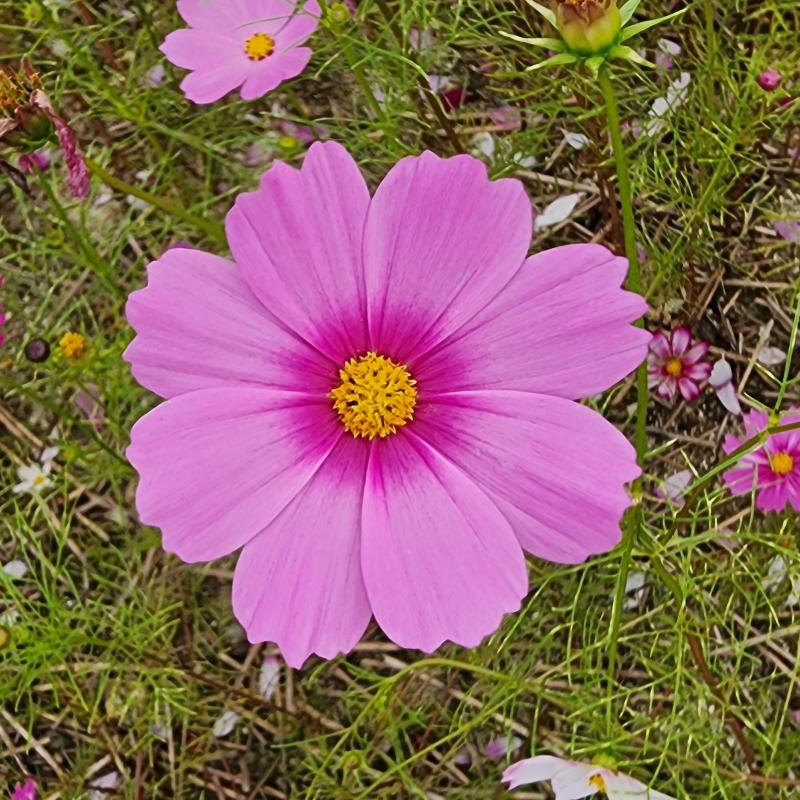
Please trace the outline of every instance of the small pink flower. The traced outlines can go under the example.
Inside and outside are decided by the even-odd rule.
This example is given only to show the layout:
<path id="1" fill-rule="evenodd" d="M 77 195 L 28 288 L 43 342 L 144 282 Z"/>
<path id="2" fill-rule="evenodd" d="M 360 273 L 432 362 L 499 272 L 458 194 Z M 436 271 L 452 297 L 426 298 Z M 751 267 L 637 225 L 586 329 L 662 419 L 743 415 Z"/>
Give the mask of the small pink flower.
<path id="1" fill-rule="evenodd" d="M 502 781 L 509 784 L 509 791 L 526 784 L 550 780 L 556 800 L 578 800 L 603 792 L 609 800 L 674 800 L 674 798 L 648 787 L 637 780 L 616 770 L 599 765 L 582 763 L 547 755 L 533 757 L 516 763 L 507 768 L 503 774 Z"/>
<path id="2" fill-rule="evenodd" d="M 34 780 L 30 779 L 23 785 L 17 784 L 9 800 L 35 800 L 36 794 L 36 789 Z"/>
<path id="3" fill-rule="evenodd" d="M 756 81 L 760 87 L 765 91 L 774 91 L 780 84 L 781 80 L 781 76 L 779 72 L 772 68 L 770 68 L 763 71 L 757 76 Z"/>
<path id="4" fill-rule="evenodd" d="M 699 382 L 707 379 L 711 373 L 712 365 L 708 362 L 701 360 L 709 348 L 708 342 L 698 342 L 691 346 L 691 332 L 682 326 L 673 330 L 669 338 L 663 333 L 654 334 L 649 347 L 648 360 L 648 386 L 655 389 L 661 397 L 672 399 L 678 391 L 686 402 L 691 402 L 699 396 Z"/>
<path id="5" fill-rule="evenodd" d="M 763 447 L 741 458 L 735 468 L 723 474 L 723 479 L 733 495 L 749 493 L 754 487 L 757 491 L 755 506 L 763 511 L 781 511 L 788 501 L 795 511 L 800 512 L 800 429 L 770 435 L 766 440 Z M 767 412 L 753 411 L 743 417 L 746 438 L 751 438 L 768 427 L 769 419 Z M 800 423 L 800 408 L 791 408 L 781 416 L 779 425 Z M 727 434 L 723 444 L 723 452 L 728 455 L 741 445 L 743 440 Z"/>
<path id="6" fill-rule="evenodd" d="M 372 195 L 353 158 L 337 143 L 313 143 L 299 171 L 279 161 L 266 171 L 256 192 L 239 195 L 225 222 L 234 263 L 198 250 L 170 250 L 148 268 L 148 286 L 130 295 L 126 316 L 138 334 L 124 354 L 138 382 L 168 399 L 134 424 L 127 456 L 140 474 L 136 502 L 141 522 L 161 528 L 164 547 L 190 563 L 211 560 L 240 550 L 232 591 L 233 611 L 253 642 L 276 641 L 288 665 L 299 668 L 312 652 L 328 658 L 353 648 L 374 616 L 388 637 L 402 646 L 432 652 L 446 639 L 471 648 L 497 628 L 504 614 L 516 611 L 529 588 L 523 550 L 555 562 L 578 563 L 620 541 L 619 519 L 631 502 L 623 485 L 640 474 L 630 442 L 599 414 L 574 401 L 608 389 L 643 361 L 651 335 L 630 324 L 647 309 L 644 299 L 621 289 L 628 263 L 599 245 L 568 245 L 527 257 L 532 234 L 531 204 L 517 179 L 488 180 L 484 164 L 467 155 L 442 160 L 430 152 L 398 161 Z"/>
<path id="7" fill-rule="evenodd" d="M 300 125 L 287 120 L 275 120 L 275 127 L 285 136 L 289 136 L 298 142 L 302 147 L 306 148 L 310 146 L 313 142 L 327 137 L 327 132 L 322 126 L 314 126 L 313 130 L 309 127 Z"/>
<path id="8" fill-rule="evenodd" d="M 787 219 L 785 220 L 778 220 L 773 223 L 773 227 L 776 233 L 782 238 L 787 241 L 797 242 L 800 241 L 800 221 L 793 219 Z"/>
<path id="9" fill-rule="evenodd" d="M 33 175 L 36 169 L 43 172 L 49 168 L 50 162 L 50 156 L 46 148 L 32 153 L 21 154 L 17 159 L 17 166 L 19 170 L 26 174 Z"/>
<path id="10" fill-rule="evenodd" d="M 243 100 L 256 99 L 275 89 L 281 82 L 296 76 L 306 67 L 311 55 L 311 49 L 301 46 L 317 27 L 320 11 L 317 0 L 307 0 L 303 4 L 282 0 L 177 0 L 178 12 L 190 27 L 169 33 L 160 49 L 170 62 L 181 68 L 192 70 L 180 85 L 187 99 L 198 104 L 213 103 L 241 85 L 240 95 Z"/>

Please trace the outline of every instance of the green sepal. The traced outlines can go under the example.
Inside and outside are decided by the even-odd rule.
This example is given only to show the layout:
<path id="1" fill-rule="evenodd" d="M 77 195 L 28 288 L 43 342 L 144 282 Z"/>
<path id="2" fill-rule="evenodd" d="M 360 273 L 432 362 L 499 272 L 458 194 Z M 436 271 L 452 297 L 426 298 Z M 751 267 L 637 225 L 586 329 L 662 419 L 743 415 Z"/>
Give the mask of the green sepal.
<path id="1" fill-rule="evenodd" d="M 564 52 L 566 48 L 564 42 L 559 39 L 549 38 L 528 38 L 517 36 L 500 30 L 500 35 L 511 40 L 522 43 L 545 48 L 550 49 L 558 53 Z"/>
<path id="2" fill-rule="evenodd" d="M 556 27 L 556 18 L 554 12 L 547 8 L 532 0 L 526 0 L 526 2 L 542 15 L 553 27 Z"/>
<path id="3" fill-rule="evenodd" d="M 619 10 L 620 17 L 622 26 L 626 25 L 627 23 L 633 15 L 641 0 L 628 0 Z"/>
<path id="4" fill-rule="evenodd" d="M 672 19 L 686 12 L 686 7 L 678 11 L 666 16 L 654 20 L 646 21 L 629 26 L 623 30 L 619 41 L 624 41 L 654 26 Z"/>
<path id="5" fill-rule="evenodd" d="M 560 53 L 528 68 L 524 71 L 528 72 L 540 69 L 546 67 L 575 63 L 580 58 L 570 53 Z"/>
<path id="6" fill-rule="evenodd" d="M 621 45 L 617 45 L 608 50 L 608 56 L 612 58 L 618 58 L 626 60 L 645 66 L 654 68 L 655 65 L 643 58 L 633 49 L 627 46 Z"/>
<path id="7" fill-rule="evenodd" d="M 598 77 L 600 67 L 601 67 L 605 60 L 605 56 L 600 55 L 589 58 L 585 60 L 585 65 L 590 71 L 594 78 Z"/>

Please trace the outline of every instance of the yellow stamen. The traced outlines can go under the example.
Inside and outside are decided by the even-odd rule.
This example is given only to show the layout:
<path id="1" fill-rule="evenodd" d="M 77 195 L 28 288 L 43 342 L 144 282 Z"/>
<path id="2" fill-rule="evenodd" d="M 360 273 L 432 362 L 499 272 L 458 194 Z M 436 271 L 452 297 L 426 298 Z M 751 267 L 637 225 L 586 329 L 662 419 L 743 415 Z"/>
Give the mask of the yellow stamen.
<path id="1" fill-rule="evenodd" d="M 596 788 L 600 792 L 605 792 L 605 786 L 603 778 L 600 774 L 595 774 L 588 779 L 588 783 Z"/>
<path id="2" fill-rule="evenodd" d="M 773 472 L 780 475 L 784 475 L 792 471 L 793 467 L 793 457 L 784 452 L 779 452 L 770 457 L 770 464 Z"/>
<path id="3" fill-rule="evenodd" d="M 46 479 L 44 475 L 38 474 L 33 478 L 33 481 L 34 485 L 40 485 L 44 483 Z"/>
<path id="4" fill-rule="evenodd" d="M 674 359 L 667 362 L 665 367 L 668 374 L 672 376 L 676 376 L 681 374 L 682 370 L 682 365 L 680 360 Z"/>
<path id="5" fill-rule="evenodd" d="M 253 61 L 260 61 L 271 55 L 274 51 L 274 42 L 271 37 L 264 33 L 255 33 L 248 38 L 244 44 L 244 50 L 249 59 Z"/>
<path id="6" fill-rule="evenodd" d="M 406 367 L 370 351 L 364 356 L 349 360 L 340 371 L 341 382 L 329 395 L 334 401 L 334 408 L 345 427 L 354 436 L 372 439 L 376 436 L 383 438 L 411 420 L 416 403 L 416 381 L 411 379 Z"/>
<path id="7" fill-rule="evenodd" d="M 64 356 L 68 358 L 79 358 L 84 352 L 86 348 L 86 340 L 78 333 L 68 332 L 59 340 L 59 346 Z"/>

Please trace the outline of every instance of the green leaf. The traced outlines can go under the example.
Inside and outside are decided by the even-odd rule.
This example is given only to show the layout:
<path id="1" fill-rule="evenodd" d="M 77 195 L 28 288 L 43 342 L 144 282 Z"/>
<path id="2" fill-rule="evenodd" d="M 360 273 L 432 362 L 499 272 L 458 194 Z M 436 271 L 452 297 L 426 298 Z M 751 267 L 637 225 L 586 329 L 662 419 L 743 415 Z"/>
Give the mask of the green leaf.
<path id="1" fill-rule="evenodd" d="M 561 53 L 549 58 L 544 61 L 529 67 L 525 70 L 528 72 L 546 67 L 555 66 L 566 64 L 570 64 L 578 61 L 578 57 L 569 53 Z"/>
<path id="2" fill-rule="evenodd" d="M 554 51 L 560 53 L 565 51 L 565 45 L 561 40 L 552 38 L 530 38 L 520 37 L 506 32 L 500 31 L 500 35 L 506 38 L 522 43 L 546 48 Z"/>
<path id="3" fill-rule="evenodd" d="M 620 17 L 622 26 L 626 25 L 627 23 L 633 15 L 641 0 L 628 0 L 619 10 Z"/>
<path id="4" fill-rule="evenodd" d="M 556 21 L 555 14 L 549 9 L 532 0 L 526 0 L 526 2 L 542 15 L 553 27 L 556 27 Z"/>
<path id="5" fill-rule="evenodd" d="M 600 55 L 586 59 L 585 64 L 592 74 L 594 78 L 598 77 L 599 70 L 605 60 L 605 56 Z"/>
<path id="6" fill-rule="evenodd" d="M 686 12 L 686 7 L 672 14 L 654 20 L 646 21 L 629 26 L 622 31 L 620 41 L 624 41 L 651 27 L 674 18 Z"/>
<path id="7" fill-rule="evenodd" d="M 627 46 L 617 45 L 609 49 L 608 56 L 614 58 L 618 58 L 630 61 L 648 67 L 655 67 L 655 65 L 643 58 L 633 49 Z"/>

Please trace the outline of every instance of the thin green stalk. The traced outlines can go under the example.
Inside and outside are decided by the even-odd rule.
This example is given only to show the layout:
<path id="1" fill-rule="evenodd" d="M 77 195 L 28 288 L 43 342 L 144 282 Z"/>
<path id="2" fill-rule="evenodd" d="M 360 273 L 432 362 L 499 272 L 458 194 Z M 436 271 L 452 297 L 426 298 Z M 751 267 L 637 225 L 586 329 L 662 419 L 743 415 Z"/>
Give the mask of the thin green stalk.
<path id="1" fill-rule="evenodd" d="M 136 197 L 189 224 L 224 246 L 227 244 L 223 226 L 218 222 L 198 216 L 188 211 L 180 204 L 152 194 L 136 186 L 130 184 L 112 175 L 91 159 L 85 158 L 86 164 L 89 171 L 95 175 L 109 187 Z"/>
<path id="2" fill-rule="evenodd" d="M 800 318 L 800 292 L 797 297 L 794 317 L 785 362 L 784 371 L 774 409 L 776 413 L 779 412 L 781 404 L 790 380 L 791 363 L 794 351 Z"/>
<path id="3" fill-rule="evenodd" d="M 343 52 L 347 60 L 351 70 L 376 118 L 383 122 L 387 121 L 383 110 L 380 106 L 359 64 L 348 43 L 344 34 L 338 34 L 338 39 Z"/>
<path id="4" fill-rule="evenodd" d="M 623 226 L 625 254 L 629 263 L 626 287 L 631 291 L 642 296 L 642 284 L 636 247 L 631 188 L 627 160 L 621 135 L 619 116 L 613 88 L 606 64 L 602 64 L 598 77 L 606 108 L 607 122 L 615 163 Z M 627 576 L 630 567 L 632 550 L 638 533 L 642 526 L 641 493 L 642 480 L 640 475 L 633 484 L 633 505 L 628 514 L 622 540 L 622 554 L 613 603 L 611 628 L 609 634 L 609 669 L 608 696 L 610 700 L 613 688 L 622 605 L 624 601 Z M 647 369 L 644 362 L 637 368 L 637 390 L 635 444 L 637 464 L 643 468 L 646 449 Z M 641 318 L 636 323 L 638 327 L 645 327 Z M 610 702 L 607 709 L 610 716 L 611 708 Z"/>
<path id="5" fill-rule="evenodd" d="M 704 11 L 706 31 L 706 39 L 708 62 L 708 76 L 706 81 L 707 107 L 713 109 L 714 89 L 714 65 L 716 50 L 716 33 L 714 29 L 714 17 L 713 0 L 704 0 Z"/>

